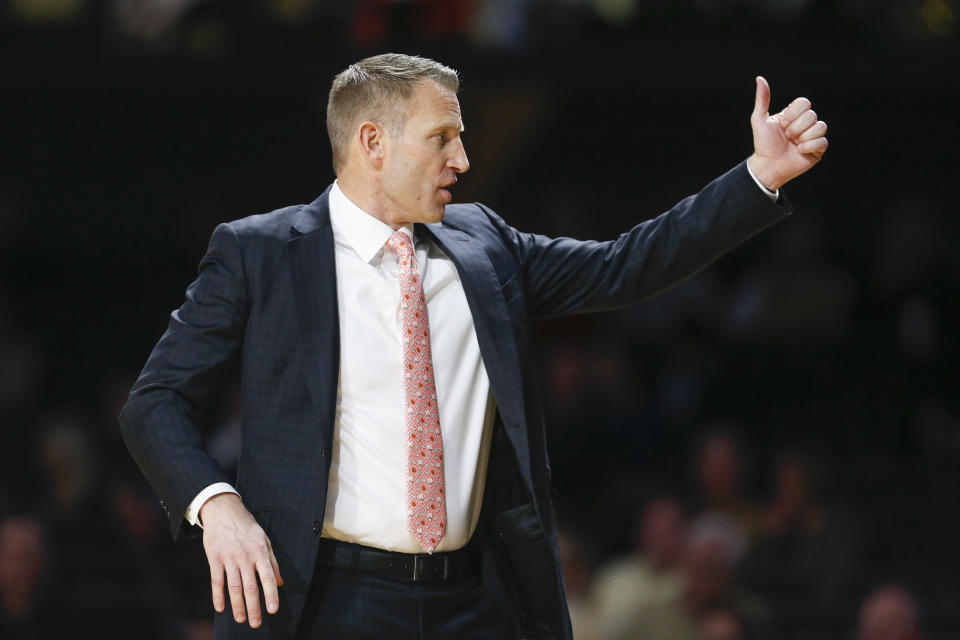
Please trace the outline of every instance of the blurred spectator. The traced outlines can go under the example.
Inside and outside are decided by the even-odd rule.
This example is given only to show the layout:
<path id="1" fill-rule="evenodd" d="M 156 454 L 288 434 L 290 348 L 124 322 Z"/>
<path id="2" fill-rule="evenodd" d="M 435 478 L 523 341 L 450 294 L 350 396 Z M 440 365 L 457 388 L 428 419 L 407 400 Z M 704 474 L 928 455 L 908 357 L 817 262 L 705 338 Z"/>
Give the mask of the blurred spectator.
<path id="1" fill-rule="evenodd" d="M 744 487 L 747 466 L 745 449 L 742 444 L 735 423 L 719 422 L 708 426 L 701 437 L 694 460 L 694 471 L 699 511 L 699 515 L 693 520 L 708 519 L 718 514 L 728 516 L 736 525 L 742 539 L 740 546 L 741 550 L 757 530 L 758 520 L 757 510 L 746 497 Z"/>
<path id="2" fill-rule="evenodd" d="M 149 547 L 159 542 L 159 536 L 165 534 L 167 522 L 162 517 L 156 505 L 156 498 L 144 490 L 141 483 L 134 484 L 130 481 L 119 481 L 114 484 L 111 495 L 113 515 L 126 540 L 136 546 Z"/>
<path id="3" fill-rule="evenodd" d="M 762 630 L 762 638 L 774 638 L 773 628 L 769 613 L 760 599 L 741 588 L 734 580 L 739 538 L 732 521 L 718 513 L 715 518 L 689 530 L 684 546 L 681 566 L 682 586 L 677 598 L 636 608 L 628 630 L 621 638 L 636 640 L 655 638 L 659 640 L 696 640 L 700 633 L 703 617 L 722 604 L 734 607 L 743 614 L 753 627 Z"/>
<path id="4" fill-rule="evenodd" d="M 923 635 L 920 617 L 920 606 L 912 594 L 900 585 L 887 585 L 877 589 L 867 596 L 861 607 L 856 640 L 922 640 Z"/>
<path id="5" fill-rule="evenodd" d="M 68 413 L 48 417 L 41 441 L 41 466 L 46 481 L 47 507 L 55 521 L 82 515 L 87 500 L 96 499 L 92 495 L 97 473 L 97 462 L 92 441 L 77 417 Z"/>
<path id="6" fill-rule="evenodd" d="M 597 612 L 591 598 L 591 584 L 593 568 L 592 553 L 585 539 L 567 527 L 562 527 L 560 531 L 559 547 L 568 607 L 574 636 L 578 640 L 600 640 L 606 637 L 599 633 Z"/>
<path id="7" fill-rule="evenodd" d="M 7 640 L 41 640 L 70 637 L 65 628 L 58 623 L 63 619 L 55 607 L 59 604 L 51 596 L 51 585 L 49 565 L 50 552 L 43 527 L 37 519 L 25 516 L 10 516 L 0 520 L 0 638 Z"/>
<path id="8" fill-rule="evenodd" d="M 848 514 L 835 507 L 828 507 L 822 499 L 824 455 L 813 456 L 793 449 L 778 456 L 773 472 L 774 493 L 771 503 L 764 511 L 761 534 L 743 561 L 741 575 L 745 584 L 768 595 L 781 621 L 788 627 L 839 628 L 853 609 L 862 565 L 862 537 Z"/>
<path id="9" fill-rule="evenodd" d="M 637 518 L 636 547 L 631 555 L 614 560 L 600 570 L 595 580 L 594 595 L 603 637 L 609 640 L 630 637 L 637 608 L 655 607 L 663 603 L 675 601 L 679 598 L 682 586 L 679 567 L 682 552 L 686 518 L 683 507 L 675 498 L 661 497 L 649 501 Z"/>
<path id="10" fill-rule="evenodd" d="M 720 605 L 734 607 L 741 612 L 752 628 L 762 629 L 764 638 L 773 638 L 773 628 L 767 609 L 757 597 L 745 591 L 734 582 L 738 539 L 732 520 L 719 515 L 715 518 L 704 522 L 698 529 L 690 529 L 684 542 L 680 567 L 680 586 L 672 596 L 653 601 L 635 603 L 628 620 L 620 624 L 619 635 L 607 637 L 622 640 L 698 640 L 704 618 Z"/>
<path id="11" fill-rule="evenodd" d="M 731 517 L 717 512 L 710 517 L 691 523 L 688 533 L 683 563 L 684 587 L 684 599 L 688 609 L 698 617 L 713 607 L 723 603 L 738 607 L 758 627 L 770 630 L 770 616 L 764 604 L 757 597 L 743 589 L 736 581 L 736 567 L 744 551 L 743 542 L 735 523 Z"/>
<path id="12" fill-rule="evenodd" d="M 43 507 L 50 533 L 50 543 L 58 558 L 62 595 L 58 606 L 70 620 L 73 638 L 137 638 L 142 640 L 171 637 L 166 628 L 158 624 L 155 609 L 169 606 L 169 600 L 146 596 L 167 593 L 154 582 L 167 578 L 161 567 L 162 555 L 159 548 L 150 545 L 158 520 L 143 516 L 143 508 L 132 502 L 124 492 L 111 490 L 100 464 L 99 448 L 81 419 L 68 410 L 51 413 L 42 423 L 39 447 L 40 466 L 46 494 Z M 148 553 L 143 557 L 137 553 L 137 545 Z M 102 624 L 105 619 L 111 620 L 108 628 Z"/>

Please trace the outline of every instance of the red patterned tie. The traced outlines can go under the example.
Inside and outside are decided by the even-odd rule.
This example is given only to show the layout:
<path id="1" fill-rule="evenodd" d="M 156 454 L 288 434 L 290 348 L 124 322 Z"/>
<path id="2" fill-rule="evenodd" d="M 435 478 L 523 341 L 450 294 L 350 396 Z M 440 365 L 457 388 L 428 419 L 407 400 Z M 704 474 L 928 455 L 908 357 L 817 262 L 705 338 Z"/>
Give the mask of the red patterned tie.
<path id="1" fill-rule="evenodd" d="M 403 382 L 406 410 L 406 429 L 408 452 L 406 481 L 408 530 L 418 541 L 427 553 L 431 554 L 446 532 L 446 512 L 444 490 L 443 448 L 439 420 L 432 361 L 429 324 L 426 305 L 411 239 L 401 230 L 396 230 L 386 243 L 399 256 L 400 318 L 403 341 Z"/>

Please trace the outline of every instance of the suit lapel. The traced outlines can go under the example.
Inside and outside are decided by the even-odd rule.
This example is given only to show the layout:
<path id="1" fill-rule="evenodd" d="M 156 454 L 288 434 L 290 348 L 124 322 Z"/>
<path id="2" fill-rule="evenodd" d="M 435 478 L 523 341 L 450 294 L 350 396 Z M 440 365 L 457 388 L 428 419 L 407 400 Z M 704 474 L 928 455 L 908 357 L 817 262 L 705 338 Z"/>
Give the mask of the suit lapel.
<path id="1" fill-rule="evenodd" d="M 292 225 L 288 244 L 297 310 L 303 335 L 310 393 L 318 410 L 325 419 L 320 423 L 332 425 L 326 437 L 331 439 L 340 364 L 340 351 L 334 247 L 328 202 L 329 187 L 319 198 L 298 213 Z M 438 224 L 421 225 L 456 265 L 473 318 L 481 354 L 504 426 L 515 451 L 523 478 L 532 489 L 529 449 L 525 427 L 526 422 L 520 361 L 504 296 L 492 262 L 483 248 L 463 232 Z"/>
<path id="2" fill-rule="evenodd" d="M 473 318 L 481 354 L 493 391 L 496 403 L 509 438 L 516 452 L 522 476 L 532 490 L 529 449 L 525 427 L 526 421 L 521 366 L 508 311 L 501 286 L 492 262 L 483 247 L 461 231 L 438 224 L 418 225 L 427 230 L 444 252 L 456 265 Z"/>
<path id="3" fill-rule="evenodd" d="M 297 310 L 300 321 L 307 364 L 309 390 L 317 409 L 323 418 L 321 424 L 330 425 L 327 439 L 332 438 L 340 359 L 339 328 L 333 235 L 330 220 L 328 202 L 329 188 L 316 200 L 299 211 L 293 223 L 288 244 Z"/>

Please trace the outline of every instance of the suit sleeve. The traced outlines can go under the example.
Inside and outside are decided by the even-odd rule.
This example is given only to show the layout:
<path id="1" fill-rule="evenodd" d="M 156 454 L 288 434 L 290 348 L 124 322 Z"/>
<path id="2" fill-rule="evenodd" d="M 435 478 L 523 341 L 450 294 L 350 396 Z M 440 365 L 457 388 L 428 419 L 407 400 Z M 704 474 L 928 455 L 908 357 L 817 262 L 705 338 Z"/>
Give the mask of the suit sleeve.
<path id="1" fill-rule="evenodd" d="M 532 317 L 548 317 L 608 309 L 646 299 L 682 282 L 763 229 L 786 217 L 792 209 L 783 194 L 776 203 L 754 183 L 744 162 L 709 184 L 697 194 L 684 199 L 660 216 L 637 225 L 614 240 L 601 242 L 548 237 L 509 230 L 507 240 L 513 244 L 522 270 L 528 306 Z"/>
<path id="2" fill-rule="evenodd" d="M 188 287 L 183 305 L 173 312 L 167 329 L 151 353 L 120 414 L 120 423 L 124 441 L 146 477 L 160 497 L 167 514 L 174 537 L 179 537 L 186 508 L 202 489 L 214 483 L 228 481 L 218 464 L 206 453 L 198 427 L 198 418 L 218 390 L 240 350 L 248 313 L 248 301 L 241 249 L 236 233 L 229 225 L 221 224 L 214 231 L 207 251 L 200 264 L 198 278 Z"/>

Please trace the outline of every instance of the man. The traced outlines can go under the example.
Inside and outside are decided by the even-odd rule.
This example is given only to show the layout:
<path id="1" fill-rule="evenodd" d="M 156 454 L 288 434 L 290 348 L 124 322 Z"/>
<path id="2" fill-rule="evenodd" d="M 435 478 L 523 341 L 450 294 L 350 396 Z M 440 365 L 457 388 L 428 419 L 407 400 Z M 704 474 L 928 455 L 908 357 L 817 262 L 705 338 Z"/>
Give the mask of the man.
<path id="1" fill-rule="evenodd" d="M 825 128 L 804 98 L 769 117 L 769 87 L 758 77 L 753 123 L 755 154 L 693 197 L 608 243 L 553 239 L 517 232 L 484 205 L 451 205 L 450 187 L 469 166 L 463 143 L 456 72 L 431 60 L 387 53 L 360 61 L 334 78 L 326 117 L 337 179 L 315 202 L 217 226 L 195 282 L 152 353 L 120 416 L 129 448 L 164 503 L 175 538 L 186 523 L 202 525 L 216 611 L 233 613 L 216 617 L 216 637 L 414 638 L 571 637 L 559 566 L 543 420 L 528 337 L 530 319 L 608 308 L 642 299 L 682 280 L 790 211 L 778 187 L 813 166 L 826 150 Z M 235 489 L 204 450 L 195 421 L 236 357 L 241 361 L 243 396 L 242 450 Z"/>
<path id="2" fill-rule="evenodd" d="M 603 636 L 609 640 L 622 640 L 637 634 L 636 623 L 638 611 L 665 608 L 680 600 L 683 594 L 682 563 L 687 525 L 687 515 L 681 503 L 673 497 L 661 496 L 646 503 L 637 520 L 636 550 L 629 556 L 615 559 L 599 571 L 594 582 L 594 590 L 598 618 L 603 630 Z"/>

